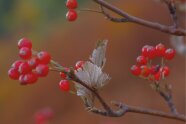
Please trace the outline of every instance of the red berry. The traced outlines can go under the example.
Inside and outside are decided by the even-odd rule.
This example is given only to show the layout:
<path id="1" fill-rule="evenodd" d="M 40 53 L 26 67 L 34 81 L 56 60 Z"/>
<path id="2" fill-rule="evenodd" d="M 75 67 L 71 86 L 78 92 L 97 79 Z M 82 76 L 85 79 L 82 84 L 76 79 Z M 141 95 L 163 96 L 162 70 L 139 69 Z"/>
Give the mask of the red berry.
<path id="1" fill-rule="evenodd" d="M 156 51 L 156 55 L 160 57 L 163 57 L 165 53 L 165 51 L 166 49 L 164 45 L 160 43 L 161 44 L 156 45 L 155 49 Z"/>
<path id="2" fill-rule="evenodd" d="M 146 45 L 142 48 L 142 55 L 146 57 L 148 56 L 147 48 L 151 47 L 152 46 Z"/>
<path id="3" fill-rule="evenodd" d="M 25 38 L 23 38 L 19 40 L 18 44 L 18 48 L 21 49 L 22 47 L 26 47 L 30 49 L 32 48 L 32 42 L 29 40 Z"/>
<path id="4" fill-rule="evenodd" d="M 22 65 L 23 61 L 19 60 L 15 61 L 12 65 L 12 68 L 14 68 L 18 70 L 18 69 L 21 63 Z"/>
<path id="5" fill-rule="evenodd" d="M 28 61 L 29 66 L 33 69 L 37 68 L 36 67 L 39 63 L 39 59 L 37 58 L 33 58 L 29 60 Z"/>
<path id="6" fill-rule="evenodd" d="M 51 58 L 50 54 L 48 52 L 42 51 L 38 53 L 37 56 L 39 60 L 39 63 L 44 64 L 48 64 L 50 62 Z"/>
<path id="7" fill-rule="evenodd" d="M 160 69 L 160 65 L 155 65 L 157 66 L 152 65 L 152 67 L 150 69 L 151 74 L 153 74 L 153 75 L 157 73 Z"/>
<path id="8" fill-rule="evenodd" d="M 71 22 L 71 21 L 75 21 L 77 18 L 77 12 L 74 10 L 70 9 L 67 13 L 66 16 L 67 20 Z"/>
<path id="9" fill-rule="evenodd" d="M 67 0 L 66 5 L 66 7 L 70 9 L 74 9 L 77 8 L 78 5 L 77 0 Z"/>
<path id="10" fill-rule="evenodd" d="M 25 74 L 24 79 L 25 82 L 29 84 L 32 84 L 36 82 L 38 78 L 37 74 L 33 72 L 32 72 Z"/>
<path id="11" fill-rule="evenodd" d="M 26 47 L 22 47 L 19 52 L 19 56 L 23 59 L 28 59 L 32 56 L 32 52 L 31 49 L 30 49 Z"/>
<path id="12" fill-rule="evenodd" d="M 154 80 L 159 81 L 161 77 L 161 74 L 159 70 L 157 73 L 152 76 L 154 76 Z"/>
<path id="13" fill-rule="evenodd" d="M 38 76 L 43 77 L 47 76 L 49 71 L 49 67 L 47 65 L 43 64 L 39 64 L 38 67 L 37 65 L 35 70 Z"/>
<path id="14" fill-rule="evenodd" d="M 135 65 L 134 64 L 131 68 L 131 73 L 136 76 L 139 76 L 141 74 L 141 70 L 140 67 L 139 67 Z"/>
<path id="15" fill-rule="evenodd" d="M 66 79 L 67 77 L 67 75 L 65 73 L 61 72 L 60 73 L 61 78 Z"/>
<path id="16" fill-rule="evenodd" d="M 20 64 L 18 71 L 22 74 L 25 74 L 31 72 L 31 68 L 27 62 L 22 62 L 24 63 Z"/>
<path id="17" fill-rule="evenodd" d="M 23 74 L 24 75 L 20 75 L 19 80 L 20 84 L 23 85 L 27 85 L 28 84 L 25 80 L 25 75 Z"/>
<path id="18" fill-rule="evenodd" d="M 140 65 L 146 65 L 147 63 L 147 59 L 143 56 L 138 56 L 136 62 L 137 60 L 137 64 Z"/>
<path id="19" fill-rule="evenodd" d="M 170 71 L 168 66 L 164 66 L 161 70 L 163 76 L 167 77 L 169 75 Z"/>
<path id="20" fill-rule="evenodd" d="M 148 77 L 151 72 L 151 71 L 148 66 L 144 65 L 140 67 L 141 69 L 141 75 L 145 77 Z"/>
<path id="21" fill-rule="evenodd" d="M 156 51 L 154 47 L 150 46 L 152 47 L 148 47 L 147 50 L 147 56 L 146 57 L 150 58 L 148 59 L 153 59 L 156 55 Z"/>
<path id="22" fill-rule="evenodd" d="M 176 53 L 174 49 L 169 48 L 169 50 L 168 48 L 165 52 L 165 56 L 164 54 L 165 59 L 169 60 L 173 59 Z"/>
<path id="23" fill-rule="evenodd" d="M 18 80 L 20 75 L 20 74 L 16 68 L 10 68 L 8 72 L 9 77 L 14 80 Z"/>
<path id="24" fill-rule="evenodd" d="M 76 62 L 75 66 L 75 70 L 79 70 L 77 69 L 82 68 L 82 66 L 83 66 L 85 62 L 83 61 L 79 61 L 77 62 Z"/>
<path id="25" fill-rule="evenodd" d="M 70 82 L 67 80 L 61 80 L 59 84 L 60 89 L 63 91 L 68 92 L 70 89 Z"/>

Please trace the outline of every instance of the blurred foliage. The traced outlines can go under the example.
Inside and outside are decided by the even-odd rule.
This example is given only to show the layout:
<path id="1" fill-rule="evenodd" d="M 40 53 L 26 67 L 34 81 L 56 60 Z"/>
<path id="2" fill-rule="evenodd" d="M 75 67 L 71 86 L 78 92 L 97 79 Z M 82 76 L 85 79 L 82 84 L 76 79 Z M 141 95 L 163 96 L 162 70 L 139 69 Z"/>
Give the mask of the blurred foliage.
<path id="1" fill-rule="evenodd" d="M 36 30 L 40 30 L 49 25 L 57 22 L 61 22 L 65 19 L 65 15 L 67 10 L 64 3 L 65 3 L 65 0 L 0 0 L 0 37 L 5 37 L 14 32 L 16 32 L 16 30 L 23 29 L 32 30 L 32 29 Z M 79 2 L 80 4 L 82 0 L 80 0 Z"/>

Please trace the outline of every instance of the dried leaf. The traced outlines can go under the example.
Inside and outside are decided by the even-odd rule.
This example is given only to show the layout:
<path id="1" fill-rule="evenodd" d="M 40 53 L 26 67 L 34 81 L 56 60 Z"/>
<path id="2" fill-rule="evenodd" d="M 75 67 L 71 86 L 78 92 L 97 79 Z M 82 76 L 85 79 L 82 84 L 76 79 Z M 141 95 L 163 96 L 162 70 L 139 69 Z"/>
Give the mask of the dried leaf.
<path id="1" fill-rule="evenodd" d="M 99 67 L 103 68 L 105 64 L 106 60 L 105 56 L 107 44 L 109 42 L 106 40 L 102 40 L 104 41 L 100 41 L 98 42 L 96 47 L 93 51 L 92 56 L 91 55 L 90 59 L 93 63 Z"/>

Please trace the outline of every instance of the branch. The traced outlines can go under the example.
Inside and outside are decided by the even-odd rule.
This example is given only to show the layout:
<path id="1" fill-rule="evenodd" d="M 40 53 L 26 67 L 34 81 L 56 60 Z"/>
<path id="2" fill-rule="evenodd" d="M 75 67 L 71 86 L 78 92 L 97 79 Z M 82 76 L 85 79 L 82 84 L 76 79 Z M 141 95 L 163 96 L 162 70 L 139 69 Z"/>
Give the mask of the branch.
<path id="1" fill-rule="evenodd" d="M 54 71 L 61 72 L 63 72 L 68 75 L 68 78 L 80 84 L 89 90 L 94 94 L 101 104 L 103 106 L 104 110 L 102 110 L 88 106 L 89 105 L 85 103 L 85 105 L 89 111 L 93 112 L 94 113 L 99 114 L 103 116 L 112 117 L 120 117 L 125 115 L 125 114 L 130 112 L 133 113 L 145 114 L 150 115 L 162 117 L 166 118 L 173 119 L 186 122 L 186 120 L 185 116 L 180 114 L 171 114 L 164 112 L 150 109 L 138 107 L 130 106 L 122 103 L 114 102 L 111 103 L 119 108 L 119 110 L 115 111 L 110 108 L 110 107 L 105 101 L 99 94 L 97 91 L 90 87 L 86 84 L 77 78 L 75 74 L 74 75 L 74 71 L 72 68 L 69 72 L 67 71 L 60 65 L 56 62 L 52 60 L 51 63 L 54 67 L 49 68 Z"/>
<path id="2" fill-rule="evenodd" d="M 163 32 L 179 36 L 186 36 L 186 30 L 182 28 L 178 28 L 174 25 L 172 26 L 168 26 L 154 22 L 148 21 L 134 16 L 130 15 L 124 11 L 123 11 L 115 6 L 103 0 L 92 0 L 95 2 L 101 6 L 102 6 L 115 13 L 121 16 L 126 19 L 127 19 L 128 22 L 136 23 L 137 24 L 147 27 Z M 174 20 L 177 20 L 175 16 L 173 16 Z M 106 14 L 104 13 L 103 13 L 104 15 Z M 173 15 L 175 14 L 171 14 Z M 172 13 L 172 10 L 171 11 Z"/>

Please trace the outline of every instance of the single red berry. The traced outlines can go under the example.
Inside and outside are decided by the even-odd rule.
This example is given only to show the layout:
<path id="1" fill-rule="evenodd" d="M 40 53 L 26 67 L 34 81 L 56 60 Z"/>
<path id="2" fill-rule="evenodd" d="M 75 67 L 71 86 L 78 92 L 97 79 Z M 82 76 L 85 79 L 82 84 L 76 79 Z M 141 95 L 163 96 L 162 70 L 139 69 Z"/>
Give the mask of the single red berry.
<path id="1" fill-rule="evenodd" d="M 18 80 L 19 79 L 20 73 L 19 74 L 18 69 L 14 68 L 10 68 L 8 72 L 9 77 L 14 80 Z"/>
<path id="2" fill-rule="evenodd" d="M 156 45 L 155 49 L 156 51 L 156 55 L 160 57 L 163 57 L 165 53 L 166 49 L 164 45 L 160 43 L 161 44 Z"/>
<path id="3" fill-rule="evenodd" d="M 157 73 L 152 76 L 154 76 L 154 80 L 159 81 L 161 77 L 161 74 L 159 70 Z"/>
<path id="4" fill-rule="evenodd" d="M 168 66 L 164 66 L 161 70 L 163 76 L 167 77 L 170 73 L 170 71 Z"/>
<path id="5" fill-rule="evenodd" d="M 147 59 L 143 56 L 138 56 L 136 60 L 138 65 L 146 65 L 147 63 Z"/>
<path id="6" fill-rule="evenodd" d="M 77 0 L 67 0 L 66 5 L 66 7 L 70 9 L 74 9 L 77 8 L 78 5 Z"/>
<path id="7" fill-rule="evenodd" d="M 160 65 L 152 65 L 150 69 L 151 74 L 153 75 L 157 73 L 160 69 Z"/>
<path id="8" fill-rule="evenodd" d="M 71 21 L 75 21 L 77 18 L 77 12 L 75 10 L 71 9 L 67 12 L 66 16 L 67 20 L 71 22 Z"/>
<path id="9" fill-rule="evenodd" d="M 38 78 L 37 74 L 33 72 L 31 72 L 24 75 L 24 81 L 28 84 L 32 84 L 36 82 Z"/>
<path id="10" fill-rule="evenodd" d="M 36 70 L 35 68 L 36 73 L 39 77 L 43 77 L 47 76 L 49 71 L 49 67 L 47 65 L 43 64 L 38 64 L 40 65 L 36 66 Z"/>
<path id="11" fill-rule="evenodd" d="M 28 59 L 32 56 L 32 52 L 31 49 L 30 49 L 26 47 L 22 47 L 19 52 L 19 56 L 23 59 Z"/>
<path id="12" fill-rule="evenodd" d="M 51 58 L 50 54 L 48 52 L 42 51 L 37 54 L 37 58 L 39 59 L 39 63 L 44 64 L 48 64 L 50 62 Z"/>
<path id="13" fill-rule="evenodd" d="M 61 80 L 59 84 L 60 89 L 63 91 L 68 92 L 70 89 L 70 82 L 67 80 Z"/>
<path id="14" fill-rule="evenodd" d="M 27 62 L 22 62 L 24 63 L 20 64 L 18 71 L 22 74 L 25 74 L 31 72 L 32 69 L 31 68 Z"/>
<path id="15" fill-rule="evenodd" d="M 82 68 L 83 64 L 84 66 L 85 61 L 80 61 L 76 62 L 75 66 L 75 70 L 79 70 L 77 69 Z"/>
<path id="16" fill-rule="evenodd" d="M 21 49 L 22 47 L 26 47 L 30 49 L 32 48 L 32 42 L 29 40 L 25 38 L 23 38 L 19 40 L 18 44 L 18 48 Z"/>
<path id="17" fill-rule="evenodd" d="M 168 48 L 165 52 L 165 56 L 164 54 L 165 59 L 169 60 L 173 59 L 176 53 L 174 49 L 169 48 L 169 50 Z"/>
<path id="18" fill-rule="evenodd" d="M 135 65 L 134 64 L 131 68 L 131 73 L 136 76 L 139 76 L 141 74 L 141 70 L 140 67 L 139 67 Z"/>
<path id="19" fill-rule="evenodd" d="M 11 67 L 17 69 L 18 71 L 18 69 L 21 63 L 22 65 L 23 61 L 19 60 L 18 60 L 14 62 Z"/>
<path id="20" fill-rule="evenodd" d="M 140 67 L 141 69 L 141 75 L 145 77 L 148 77 L 150 75 L 151 71 L 148 66 L 144 65 Z"/>
<path id="21" fill-rule="evenodd" d="M 142 51 L 142 55 L 146 57 L 148 56 L 147 48 L 152 47 L 148 45 L 144 45 L 146 46 L 143 46 Z"/>
<path id="22" fill-rule="evenodd" d="M 27 85 L 28 84 L 25 79 L 25 75 L 23 74 L 19 76 L 19 81 L 21 85 Z"/>
<path id="23" fill-rule="evenodd" d="M 65 73 L 61 72 L 60 73 L 61 78 L 66 79 L 67 77 L 67 75 Z"/>
<path id="24" fill-rule="evenodd" d="M 156 51 L 154 47 L 151 46 L 147 48 L 147 56 L 146 57 L 150 58 L 148 59 L 153 59 L 156 55 Z"/>
<path id="25" fill-rule="evenodd" d="M 29 62 L 27 62 L 32 69 L 35 69 L 36 67 L 39 63 L 39 59 L 37 58 L 33 58 L 29 60 L 27 61 Z"/>

